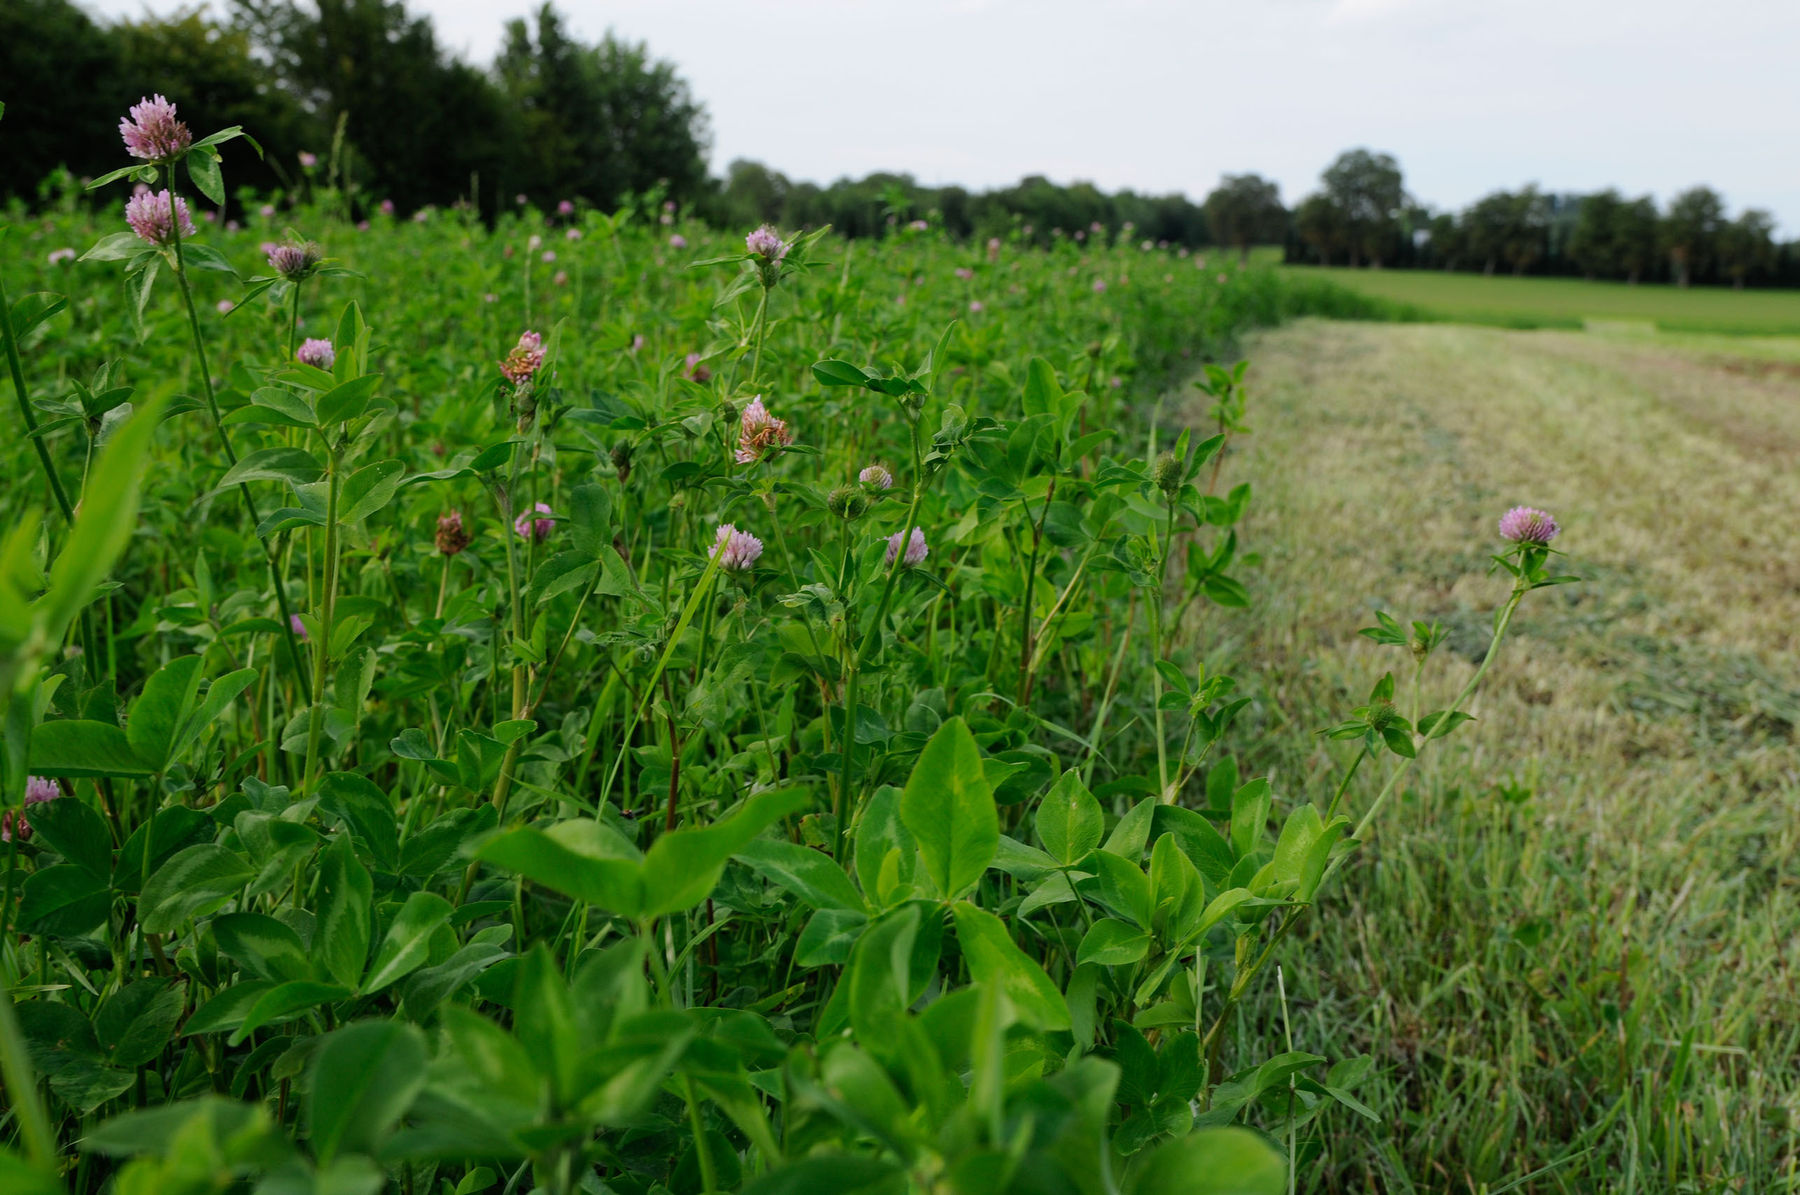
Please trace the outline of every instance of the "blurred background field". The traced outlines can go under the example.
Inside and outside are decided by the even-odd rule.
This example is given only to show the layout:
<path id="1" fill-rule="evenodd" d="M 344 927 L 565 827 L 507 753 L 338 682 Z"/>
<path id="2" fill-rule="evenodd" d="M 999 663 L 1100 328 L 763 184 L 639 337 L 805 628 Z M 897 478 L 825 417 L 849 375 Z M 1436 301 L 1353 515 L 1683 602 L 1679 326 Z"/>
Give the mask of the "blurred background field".
<path id="1" fill-rule="evenodd" d="M 1800 336 L 1800 290 L 1774 289 L 1684 288 L 1569 278 L 1493 276 L 1437 270 L 1341 269 L 1297 265 L 1286 267 L 1298 276 L 1323 276 L 1340 285 L 1396 306 L 1396 316 L 1523 328 L 1580 328 L 1596 324 L 1603 330 L 1628 330 L 1632 323 L 1658 330 L 1752 336 Z"/>

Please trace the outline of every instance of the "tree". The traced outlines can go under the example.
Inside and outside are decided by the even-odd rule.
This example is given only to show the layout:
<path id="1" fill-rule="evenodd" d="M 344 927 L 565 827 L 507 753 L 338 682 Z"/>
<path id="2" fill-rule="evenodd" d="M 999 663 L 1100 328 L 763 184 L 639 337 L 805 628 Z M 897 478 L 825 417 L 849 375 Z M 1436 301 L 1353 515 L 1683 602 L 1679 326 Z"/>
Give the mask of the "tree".
<path id="1" fill-rule="evenodd" d="M 1446 271 L 1454 269 L 1467 253 L 1468 249 L 1466 230 L 1454 213 L 1445 212 L 1432 215 L 1427 224 L 1426 246 L 1433 262 Z"/>
<path id="2" fill-rule="evenodd" d="M 506 45 L 495 64 L 495 74 L 525 123 L 528 164 L 524 188 L 560 198 L 579 195 L 610 209 L 626 196 L 660 189 L 680 199 L 697 198 L 706 188 L 707 127 L 705 113 L 671 63 L 650 58 L 646 45 L 618 40 L 609 31 L 597 46 L 585 46 L 569 37 L 557 12 L 547 3 L 537 12 L 535 38 L 523 19 L 509 22 Z"/>
<path id="3" fill-rule="evenodd" d="M 1316 193 L 1304 199 L 1294 212 L 1295 231 L 1300 240 L 1314 249 L 1323 265 L 1330 266 L 1333 253 L 1349 244 L 1349 231 L 1343 211 L 1327 194 Z"/>
<path id="4" fill-rule="evenodd" d="M 1724 205 L 1717 193 L 1704 186 L 1697 186 L 1681 193 L 1672 202 L 1663 223 L 1663 240 L 1676 270 L 1678 285 L 1686 289 L 1696 277 L 1704 277 L 1710 273 L 1716 260 L 1719 232 L 1724 220 Z"/>
<path id="5" fill-rule="evenodd" d="M 1568 256 L 1589 280 L 1599 277 L 1618 277 L 1623 273 L 1622 248 L 1618 240 L 1619 225 L 1625 202 L 1617 190 L 1611 188 L 1583 197 L 1567 247 Z"/>
<path id="6" fill-rule="evenodd" d="M 1775 245 L 1773 240 L 1774 220 L 1768 212 L 1758 209 L 1747 209 L 1720 230 L 1718 241 L 1719 257 L 1724 271 L 1732 280 L 1734 288 L 1742 289 L 1748 276 L 1772 269 L 1776 261 Z"/>
<path id="7" fill-rule="evenodd" d="M 0 99 L 7 107 L 0 125 L 0 195 L 30 195 L 39 181 L 60 165 L 80 175 L 94 176 L 119 165 L 125 159 L 115 130 L 120 117 L 117 44 L 113 37 L 68 0 L 8 0 L 0 5 Z"/>
<path id="8" fill-rule="evenodd" d="M 1247 262 L 1251 244 L 1280 240 L 1285 228 L 1287 213 L 1280 200 L 1278 185 L 1255 174 L 1224 175 L 1219 185 L 1206 198 L 1204 208 L 1208 224 L 1221 244 L 1238 247 L 1241 262 Z"/>
<path id="9" fill-rule="evenodd" d="M 1660 242 L 1660 222 L 1654 198 L 1644 196 L 1623 205 L 1615 217 L 1614 238 L 1619 266 L 1629 283 L 1634 285 L 1656 266 Z"/>
<path id="10" fill-rule="evenodd" d="M 234 0 L 236 18 L 269 59 L 271 82 L 292 92 L 303 109 L 333 128 L 342 118 L 348 139 L 360 158 L 359 173 L 404 209 L 463 195 L 479 179 L 485 206 L 492 207 L 520 175 L 520 124 L 505 97 L 483 72 L 442 52 L 428 18 L 410 16 L 399 0 L 317 0 L 316 12 L 292 0 Z"/>
<path id="11" fill-rule="evenodd" d="M 152 18 L 119 24 L 114 31 L 120 54 L 119 84 L 113 95 L 119 112 L 145 94 L 159 91 L 178 104 L 182 117 L 198 135 L 235 125 L 244 127 L 263 146 L 263 156 L 241 152 L 233 157 L 230 174 L 234 185 L 246 185 L 261 190 L 294 185 L 299 152 L 324 152 L 332 130 L 302 108 L 293 95 L 269 83 L 268 70 L 254 58 L 248 31 L 217 24 L 197 8 L 164 19 Z"/>
<path id="12" fill-rule="evenodd" d="M 1323 174 L 1324 193 L 1339 210 L 1348 244 L 1351 266 L 1358 265 L 1365 255 L 1376 268 L 1380 267 L 1384 251 L 1393 241 L 1397 218 L 1404 199 L 1402 172 L 1392 155 L 1360 148 L 1342 153 Z"/>

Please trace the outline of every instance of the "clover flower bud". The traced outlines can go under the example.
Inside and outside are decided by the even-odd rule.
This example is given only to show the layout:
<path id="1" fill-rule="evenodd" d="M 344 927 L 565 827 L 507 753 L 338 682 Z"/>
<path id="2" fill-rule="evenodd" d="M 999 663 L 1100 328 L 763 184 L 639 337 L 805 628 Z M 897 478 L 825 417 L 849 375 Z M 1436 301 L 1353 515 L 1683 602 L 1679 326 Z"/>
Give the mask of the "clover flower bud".
<path id="1" fill-rule="evenodd" d="M 1171 452 L 1164 452 L 1158 456 L 1154 464 L 1152 473 L 1155 484 L 1171 500 L 1179 491 L 1183 481 L 1181 459 Z"/>
<path id="2" fill-rule="evenodd" d="M 287 280 L 298 281 L 310 276 L 322 259 L 322 252 L 316 243 L 307 241 L 298 243 L 292 242 L 272 246 L 267 251 L 267 262 L 270 268 Z"/>
<path id="3" fill-rule="evenodd" d="M 848 485 L 842 485 L 832 489 L 827 498 L 827 508 L 834 515 L 847 521 L 855 520 L 865 513 L 868 505 L 868 497 L 860 488 Z"/>
<path id="4" fill-rule="evenodd" d="M 858 481 L 863 485 L 873 490 L 886 490 L 891 488 L 894 480 L 890 471 L 880 464 L 873 464 L 862 469 L 858 475 Z"/>

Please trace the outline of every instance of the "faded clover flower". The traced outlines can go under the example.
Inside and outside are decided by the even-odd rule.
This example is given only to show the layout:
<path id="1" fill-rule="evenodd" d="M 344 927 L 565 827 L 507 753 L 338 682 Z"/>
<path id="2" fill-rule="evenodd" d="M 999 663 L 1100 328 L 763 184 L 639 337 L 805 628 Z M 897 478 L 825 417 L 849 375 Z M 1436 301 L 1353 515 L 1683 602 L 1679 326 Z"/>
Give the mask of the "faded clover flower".
<path id="1" fill-rule="evenodd" d="M 129 109 L 128 117 L 120 121 L 119 130 L 129 155 L 152 163 L 167 163 L 178 159 L 192 144 L 192 135 L 186 124 L 178 119 L 176 106 L 158 93 L 152 97 L 143 98 Z"/>
<path id="2" fill-rule="evenodd" d="M 141 239 L 150 244 L 160 246 L 170 244 L 174 238 L 170 192 L 165 190 L 159 192 L 145 192 L 133 195 L 125 204 L 125 219 L 132 231 Z M 176 217 L 180 222 L 180 236 L 193 237 L 195 232 L 185 200 L 178 197 L 173 200 Z"/>
<path id="3" fill-rule="evenodd" d="M 543 348 L 541 334 L 532 331 L 522 333 L 516 346 L 501 363 L 501 373 L 518 387 L 530 382 L 543 363 L 545 352 Z"/>
<path id="4" fill-rule="evenodd" d="M 722 568 L 733 571 L 747 571 L 755 566 L 763 550 L 763 542 L 758 538 L 728 523 L 718 526 L 713 546 L 709 549 L 709 558 L 717 557 Z"/>
<path id="5" fill-rule="evenodd" d="M 1507 511 L 1499 520 L 1499 532 L 1504 539 L 1524 545 L 1546 547 L 1560 532 L 1561 528 L 1555 519 L 1543 510 L 1519 505 Z"/>
<path id="6" fill-rule="evenodd" d="M 471 543 L 471 537 L 465 527 L 460 511 L 452 510 L 438 517 L 436 526 L 435 543 L 439 552 L 446 556 L 453 556 L 462 552 Z"/>
<path id="7" fill-rule="evenodd" d="M 758 395 L 745 407 L 740 417 L 740 435 L 735 457 L 738 464 L 750 464 L 762 459 L 773 450 L 792 444 L 794 437 L 786 422 L 771 415 Z"/>

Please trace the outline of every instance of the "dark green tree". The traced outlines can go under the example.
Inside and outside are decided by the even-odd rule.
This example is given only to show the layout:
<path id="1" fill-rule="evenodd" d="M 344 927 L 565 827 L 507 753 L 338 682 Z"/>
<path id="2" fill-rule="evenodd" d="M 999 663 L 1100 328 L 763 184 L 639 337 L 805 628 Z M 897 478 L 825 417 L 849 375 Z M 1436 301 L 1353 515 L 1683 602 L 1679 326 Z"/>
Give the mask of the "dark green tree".
<path id="1" fill-rule="evenodd" d="M 587 46 L 569 37 L 559 14 L 547 3 L 535 15 L 535 32 L 522 18 L 508 23 L 506 44 L 495 64 L 495 72 L 522 121 L 528 162 L 523 188 L 551 200 L 580 196 L 608 209 L 616 207 L 624 196 L 660 189 L 680 200 L 697 199 L 706 189 L 707 122 L 704 111 L 671 63 L 653 59 L 644 44 L 621 41 L 608 32 L 598 45 Z"/>
<path id="2" fill-rule="evenodd" d="M 1748 209 L 1720 229 L 1718 240 L 1719 258 L 1724 274 L 1731 279 L 1734 288 L 1741 289 L 1748 278 L 1760 275 L 1772 269 L 1776 259 L 1775 246 L 1773 238 L 1774 220 L 1768 212 L 1758 209 Z"/>
<path id="3" fill-rule="evenodd" d="M 0 196 L 33 194 L 39 180 L 61 165 L 80 175 L 93 176 L 120 165 L 124 154 L 115 129 L 124 110 L 117 106 L 125 85 L 120 82 L 117 40 L 69 0 L 7 0 L 0 4 L 0 99 L 7 107 L 0 124 Z"/>
<path id="4" fill-rule="evenodd" d="M 1674 266 L 1677 284 L 1684 288 L 1696 280 L 1703 280 L 1711 274 L 1717 262 L 1719 232 L 1724 223 L 1724 203 L 1717 193 L 1705 186 L 1696 186 L 1675 196 L 1663 221 L 1663 243 Z"/>
<path id="5" fill-rule="evenodd" d="M 1397 222 L 1404 200 L 1403 175 L 1394 156 L 1359 148 L 1342 153 L 1322 174 L 1325 194 L 1340 212 L 1352 266 L 1359 265 L 1365 257 L 1377 268 L 1396 242 Z"/>
<path id="6" fill-rule="evenodd" d="M 1204 206 L 1207 222 L 1220 244 L 1238 248 L 1241 262 L 1247 262 L 1251 245 L 1279 240 L 1285 228 L 1288 213 L 1281 202 L 1278 185 L 1255 174 L 1224 175 L 1219 185 L 1207 196 Z"/>

